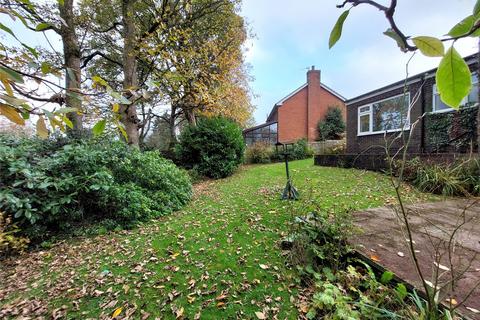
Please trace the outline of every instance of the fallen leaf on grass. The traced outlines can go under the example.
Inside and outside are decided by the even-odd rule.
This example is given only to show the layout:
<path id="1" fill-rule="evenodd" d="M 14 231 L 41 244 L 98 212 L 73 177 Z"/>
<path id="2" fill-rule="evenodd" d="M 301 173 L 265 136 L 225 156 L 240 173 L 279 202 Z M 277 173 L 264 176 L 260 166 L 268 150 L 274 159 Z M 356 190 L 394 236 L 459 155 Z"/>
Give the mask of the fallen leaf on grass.
<path id="1" fill-rule="evenodd" d="M 184 309 L 182 306 L 180 309 L 176 310 L 175 314 L 176 318 L 177 319 L 182 318 L 184 314 Z"/>
<path id="2" fill-rule="evenodd" d="M 121 313 L 123 309 L 124 308 L 120 307 L 116 309 L 115 310 L 112 315 L 112 319 L 114 319 L 118 317 Z"/>
<path id="3" fill-rule="evenodd" d="M 300 311 L 305 314 L 306 313 L 309 311 L 309 307 L 308 304 L 304 303 L 302 303 L 299 307 Z"/>
<path id="4" fill-rule="evenodd" d="M 480 313 L 480 310 L 474 308 L 468 307 L 466 307 L 466 309 L 474 313 Z"/>
<path id="5" fill-rule="evenodd" d="M 256 317 L 261 320 L 263 320 L 267 319 L 266 315 L 262 312 L 256 311 L 258 312 L 255 312 Z"/>
<path id="6" fill-rule="evenodd" d="M 269 266 L 264 264 L 259 264 L 260 268 L 264 270 L 269 269 Z"/>
<path id="7" fill-rule="evenodd" d="M 227 295 L 223 294 L 222 294 L 216 297 L 217 302 L 218 301 L 221 301 L 226 299 L 227 297 Z"/>
<path id="8" fill-rule="evenodd" d="M 449 271 L 451 270 L 447 267 L 441 264 L 439 264 L 435 261 L 432 263 L 440 269 L 445 271 Z"/>

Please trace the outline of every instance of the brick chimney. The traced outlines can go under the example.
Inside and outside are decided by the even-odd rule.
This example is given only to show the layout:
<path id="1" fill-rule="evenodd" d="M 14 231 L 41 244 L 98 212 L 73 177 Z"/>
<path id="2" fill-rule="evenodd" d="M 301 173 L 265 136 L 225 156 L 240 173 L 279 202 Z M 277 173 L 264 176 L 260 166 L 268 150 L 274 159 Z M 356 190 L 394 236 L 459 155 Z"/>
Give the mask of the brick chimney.
<path id="1" fill-rule="evenodd" d="M 307 71 L 307 88 L 308 92 L 307 105 L 307 137 L 309 142 L 316 140 L 317 136 L 317 126 L 315 114 L 318 113 L 320 106 L 321 87 L 320 86 L 320 70 L 315 70 L 315 66 L 312 66 L 310 70 Z"/>

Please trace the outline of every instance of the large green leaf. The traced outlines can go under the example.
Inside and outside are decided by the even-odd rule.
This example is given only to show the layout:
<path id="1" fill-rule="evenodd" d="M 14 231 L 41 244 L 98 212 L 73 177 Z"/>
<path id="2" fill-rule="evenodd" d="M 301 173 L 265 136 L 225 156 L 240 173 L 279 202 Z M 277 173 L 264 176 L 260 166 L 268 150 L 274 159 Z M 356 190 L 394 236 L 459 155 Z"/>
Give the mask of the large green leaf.
<path id="1" fill-rule="evenodd" d="M 106 120 L 104 119 L 99 121 L 94 125 L 92 131 L 95 136 L 101 135 L 105 129 L 106 125 Z"/>
<path id="2" fill-rule="evenodd" d="M 480 0 L 477 0 L 475 5 L 474 8 L 473 13 L 476 17 L 479 13 L 480 15 Z"/>
<path id="3" fill-rule="evenodd" d="M 461 102 L 469 93 L 472 85 L 471 80 L 471 73 L 468 66 L 464 60 L 454 47 L 452 46 L 447 52 L 441 61 L 436 74 L 436 85 L 442 101 L 453 108 L 458 109 Z"/>
<path id="4" fill-rule="evenodd" d="M 417 47 L 425 56 L 432 57 L 439 57 L 443 56 L 445 51 L 443 43 L 437 38 L 433 37 L 424 36 L 420 36 L 412 39 L 412 40 Z"/>
<path id="5" fill-rule="evenodd" d="M 391 38 L 397 42 L 397 44 L 402 51 L 405 50 L 405 44 L 403 40 L 393 29 L 389 28 L 383 34 Z"/>
<path id="6" fill-rule="evenodd" d="M 50 28 L 51 26 L 51 25 L 47 23 L 43 23 L 43 22 L 39 24 L 35 27 L 36 31 L 43 31 Z"/>
<path id="7" fill-rule="evenodd" d="M 342 13 L 335 24 L 331 32 L 329 40 L 329 48 L 332 48 L 340 38 L 342 33 L 343 25 L 349 13 L 349 10 L 347 10 Z"/>
<path id="8" fill-rule="evenodd" d="M 471 31 L 475 21 L 475 18 L 472 14 L 461 21 L 452 28 L 448 33 L 449 36 L 454 37 L 459 37 L 464 35 Z"/>
<path id="9" fill-rule="evenodd" d="M 6 26 L 4 24 L 0 23 L 0 29 L 8 33 L 14 37 L 16 38 L 16 37 L 12 30 Z"/>

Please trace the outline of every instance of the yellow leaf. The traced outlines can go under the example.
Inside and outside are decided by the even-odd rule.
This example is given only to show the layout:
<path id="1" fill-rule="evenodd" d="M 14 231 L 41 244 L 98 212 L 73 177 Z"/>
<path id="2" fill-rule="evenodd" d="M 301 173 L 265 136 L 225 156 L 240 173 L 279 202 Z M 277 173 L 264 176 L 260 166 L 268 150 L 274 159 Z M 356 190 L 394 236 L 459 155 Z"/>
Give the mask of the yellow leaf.
<path id="1" fill-rule="evenodd" d="M 121 314 L 121 313 L 123 309 L 124 308 L 120 307 L 118 308 L 114 311 L 112 315 L 112 319 L 114 319 Z"/>
<path id="2" fill-rule="evenodd" d="M 36 124 L 37 135 L 43 139 L 49 138 L 48 137 L 49 133 L 45 123 L 43 116 L 40 116 Z"/>
<path id="3" fill-rule="evenodd" d="M 119 105 L 118 103 L 114 103 L 112 107 L 113 112 L 118 113 L 119 109 Z"/>
<path id="4" fill-rule="evenodd" d="M 13 97 L 13 91 L 11 86 L 8 80 L 2 77 L 2 79 L 0 79 L 3 84 L 8 95 Z"/>
<path id="5" fill-rule="evenodd" d="M 62 115 L 62 119 L 65 124 L 71 129 L 73 129 L 73 124 L 70 119 L 67 118 L 69 117 L 63 116 Z"/>
<path id="6" fill-rule="evenodd" d="M 11 121 L 15 123 L 20 125 L 24 125 L 25 124 L 25 120 L 21 117 L 19 113 L 16 109 L 5 104 L 0 104 L 0 113 Z"/>
<path id="7" fill-rule="evenodd" d="M 184 308 L 182 307 L 176 311 L 176 319 L 182 318 L 184 314 Z"/>

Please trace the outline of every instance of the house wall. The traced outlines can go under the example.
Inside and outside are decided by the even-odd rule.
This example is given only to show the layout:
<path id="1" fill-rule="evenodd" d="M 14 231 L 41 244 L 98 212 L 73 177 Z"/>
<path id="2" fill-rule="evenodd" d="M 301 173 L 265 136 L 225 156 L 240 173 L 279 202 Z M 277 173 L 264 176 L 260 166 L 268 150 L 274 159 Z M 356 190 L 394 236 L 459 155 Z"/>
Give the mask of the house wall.
<path id="1" fill-rule="evenodd" d="M 282 103 L 283 104 L 277 108 L 278 128 L 278 136 L 279 142 L 289 142 L 299 140 L 307 136 L 307 109 L 308 93 L 307 86 L 294 95 Z"/>
<path id="2" fill-rule="evenodd" d="M 336 106 L 341 109 L 345 120 L 346 108 L 344 102 L 326 90 L 321 87 L 319 82 L 314 82 L 313 86 L 308 86 L 300 91 L 296 94 L 285 101 L 277 110 L 279 137 L 279 142 L 287 142 L 296 141 L 305 138 L 310 142 L 316 141 L 318 137 L 317 126 L 319 121 L 323 119 L 327 111 L 330 106 Z"/>
<path id="3" fill-rule="evenodd" d="M 435 83 L 435 69 L 423 74 L 425 78 L 417 77 L 417 81 L 408 85 L 408 90 L 412 101 L 415 94 L 421 89 L 423 92 L 411 111 L 411 123 L 417 122 L 414 128 L 407 133 L 413 135 L 408 150 L 410 153 L 453 152 L 462 152 L 477 151 L 479 147 L 477 142 L 473 141 L 470 149 L 466 151 L 459 148 L 456 142 L 457 136 L 461 136 L 463 132 L 447 132 L 452 142 L 441 150 L 436 147 L 432 141 L 432 133 L 428 129 L 428 122 L 433 121 L 431 115 L 442 115 L 442 113 L 429 114 L 433 109 L 433 86 Z M 384 153 L 384 149 L 386 141 L 391 142 L 394 137 L 398 136 L 398 132 L 390 133 L 385 135 L 383 133 L 358 136 L 358 108 L 386 98 L 392 97 L 403 93 L 403 85 L 398 88 L 379 94 L 372 94 L 370 97 L 354 103 L 349 103 L 347 107 L 347 141 L 346 154 L 357 154 L 361 153 L 372 154 Z M 404 143 L 400 140 L 390 145 L 390 151 L 395 152 Z M 445 112 L 444 115 L 450 114 L 454 122 L 458 121 L 460 112 L 455 111 Z M 469 67 L 472 73 L 478 71 L 477 62 L 470 62 Z M 478 131 L 480 127 L 476 120 L 472 119 L 476 124 Z M 423 113 L 427 113 L 425 117 L 421 118 Z M 478 140 L 478 135 L 473 140 Z"/>
<path id="4" fill-rule="evenodd" d="M 299 140 L 305 138 L 310 142 L 316 141 L 318 136 L 317 128 L 318 122 L 324 118 L 327 111 L 330 106 L 336 106 L 340 108 L 345 117 L 345 103 L 340 99 L 321 86 L 320 70 L 315 70 L 313 66 L 307 73 L 307 86 L 302 89 L 287 99 L 280 105 L 278 105 L 275 113 L 271 118 L 278 117 L 279 142 L 290 142 Z"/>
<path id="5" fill-rule="evenodd" d="M 404 92 L 404 88 L 401 87 L 396 89 L 370 97 L 348 105 L 347 108 L 347 144 L 346 153 L 352 153 L 356 154 L 360 153 L 373 154 L 384 153 L 384 147 L 388 144 L 391 152 L 395 152 L 403 144 L 401 140 L 393 141 L 399 132 L 387 133 L 388 134 L 381 133 L 365 135 L 358 135 L 358 108 L 380 100 L 400 95 Z M 412 135 L 409 147 L 409 152 L 414 153 L 420 153 L 422 149 L 422 122 L 420 121 L 407 132 L 405 137 Z M 426 85 L 424 92 L 413 106 L 410 113 L 410 120 L 412 124 L 421 117 L 424 111 L 422 109 L 422 100 L 426 99 L 428 89 L 430 86 L 430 102 L 431 100 L 431 85 Z M 421 89 L 421 81 L 408 85 L 408 91 L 410 94 L 410 101 L 412 102 L 416 93 Z"/>

